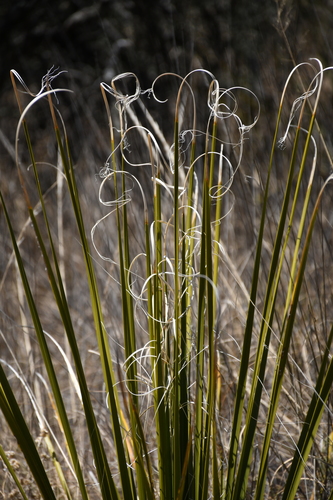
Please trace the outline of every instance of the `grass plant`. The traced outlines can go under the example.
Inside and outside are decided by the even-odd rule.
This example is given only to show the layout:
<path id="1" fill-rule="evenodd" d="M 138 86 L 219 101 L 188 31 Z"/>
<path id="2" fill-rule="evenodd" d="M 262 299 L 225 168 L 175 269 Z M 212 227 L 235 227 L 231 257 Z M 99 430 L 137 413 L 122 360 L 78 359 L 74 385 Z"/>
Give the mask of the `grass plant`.
<path id="1" fill-rule="evenodd" d="M 61 102 L 68 90 L 51 87 L 58 72 L 51 71 L 43 78 L 40 93 L 33 95 L 15 70 L 10 73 L 20 114 L 15 143 L 16 165 L 26 211 L 39 252 L 34 256 L 39 272 L 31 276 L 21 235 L 16 237 L 16 217 L 10 211 L 2 188 L 0 198 L 15 259 L 10 258 L 0 289 L 4 299 L 10 293 L 16 295 L 26 358 L 17 355 L 7 332 L 1 331 L 0 394 L 2 422 L 16 440 L 30 478 L 29 489 L 25 475 L 18 472 L 4 441 L 0 443 L 0 453 L 7 479 L 3 481 L 4 497 L 14 485 L 23 498 L 32 498 L 31 483 L 36 497 L 51 498 L 154 499 L 169 500 L 221 498 L 228 500 L 276 498 L 333 498 L 331 389 L 333 380 L 332 342 L 333 327 L 330 315 L 318 324 L 321 310 L 316 303 L 330 300 L 328 270 L 332 270 L 331 224 L 325 214 L 331 174 L 318 186 L 318 137 L 325 146 L 320 162 L 332 163 L 317 117 L 325 70 L 317 59 L 297 66 L 287 79 L 280 102 L 268 165 L 260 174 L 252 233 L 254 244 L 234 249 L 227 233 L 240 233 L 241 221 L 231 217 L 238 204 L 245 210 L 246 203 L 237 192 L 237 179 L 243 176 L 242 163 L 252 131 L 260 116 L 259 99 L 250 91 L 240 87 L 224 89 L 209 71 L 193 71 L 184 78 L 174 74 L 159 75 L 148 91 L 142 91 L 138 78 L 129 72 L 101 85 L 110 135 L 110 155 L 101 171 L 98 199 L 103 212 L 92 227 L 87 227 L 77 182 L 79 172 L 72 160 L 70 142 L 61 113 Z M 64 236 L 67 217 L 76 222 L 74 233 L 81 249 L 80 270 L 88 291 L 89 331 L 95 345 L 93 365 L 87 370 L 85 348 L 65 276 L 75 264 L 70 242 Z M 57 163 L 39 162 L 29 127 L 29 116 L 47 103 L 53 128 Z M 48 280 L 47 309 L 58 318 L 55 333 L 47 333 L 38 290 L 45 272 Z M 45 187 L 41 169 L 48 165 L 57 177 Z M 283 165 L 280 194 L 276 190 L 279 161 Z M 173 113 L 173 136 L 165 119 L 171 106 Z M 317 297 L 313 300 L 308 286 L 319 281 Z M 102 396 L 98 399 L 93 390 L 96 375 Z M 297 87 L 302 89 L 290 106 L 290 93 Z M 18 279 L 9 285 L 14 260 Z M 22 89 L 32 97 L 28 104 L 23 106 Z M 48 198 L 57 188 L 56 207 Z M 65 195 L 70 202 L 67 216 L 63 205 Z M 321 267 L 314 256 L 321 248 Z M 102 299 L 107 287 L 109 300 Z"/>

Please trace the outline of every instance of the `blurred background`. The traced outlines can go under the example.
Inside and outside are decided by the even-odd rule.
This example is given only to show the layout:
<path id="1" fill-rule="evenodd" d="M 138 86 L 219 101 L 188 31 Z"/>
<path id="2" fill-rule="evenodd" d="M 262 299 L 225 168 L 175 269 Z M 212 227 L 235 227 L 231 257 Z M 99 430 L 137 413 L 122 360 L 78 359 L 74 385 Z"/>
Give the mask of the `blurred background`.
<path id="1" fill-rule="evenodd" d="M 99 87 L 101 81 L 109 82 L 112 76 L 129 70 L 137 75 L 143 88 L 148 88 L 156 76 L 169 70 L 183 76 L 195 68 L 205 68 L 214 74 L 223 88 L 238 85 L 247 87 L 257 94 L 262 106 L 261 121 L 265 130 L 271 113 L 275 117 L 279 98 L 286 78 L 293 66 L 292 56 L 297 64 L 312 57 L 318 57 L 325 67 L 333 62 L 333 0 L 269 0 L 249 2 L 245 0 L 141 0 L 61 0 L 57 2 L 33 0 L 2 0 L 0 7 L 1 58 L 0 73 L 0 129 L 11 140 L 17 118 L 15 112 L 9 75 L 9 69 L 15 69 L 32 89 L 37 90 L 42 77 L 50 67 L 54 66 L 69 72 L 58 82 L 80 92 L 76 105 L 84 104 L 85 115 L 91 113 L 90 119 L 100 121 L 102 102 Z M 5 154 L 1 144 L 1 160 Z"/>
<path id="2" fill-rule="evenodd" d="M 102 0 L 61 0 L 57 3 L 19 0 L 13 2 L 3 0 L 0 9 L 1 47 L 1 90 L 8 88 L 8 70 L 14 68 L 22 74 L 28 82 L 36 82 L 53 64 L 69 71 L 73 79 L 80 82 L 80 89 L 93 92 L 100 79 L 108 80 L 115 74 L 125 71 L 134 71 L 146 87 L 160 72 L 173 71 L 184 74 L 196 67 L 203 67 L 212 71 L 225 86 L 235 83 L 251 87 L 256 92 L 261 91 L 268 99 L 270 83 L 275 80 L 279 83 L 284 81 L 286 72 L 291 68 L 291 59 L 284 40 L 283 31 L 286 35 L 296 62 L 312 57 L 319 57 L 325 66 L 331 63 L 332 57 L 332 1 L 315 0 L 271 0 L 248 2 L 244 0 L 179 0 L 132 1 Z"/>
<path id="3" fill-rule="evenodd" d="M 286 80 L 294 65 L 317 57 L 325 67 L 333 64 L 333 0 L 47 0 L 0 0 L 0 185 L 12 216 L 16 235 L 20 234 L 21 250 L 45 328 L 57 338 L 62 338 L 63 332 L 56 308 L 50 306 L 52 298 L 36 239 L 30 227 L 15 164 L 14 143 L 19 114 L 9 74 L 14 68 L 33 92 L 39 91 L 42 78 L 52 66 L 62 71 L 53 86 L 72 89 L 73 95 L 59 94 L 59 107 L 67 127 L 87 231 L 106 213 L 98 202 L 99 174 L 110 153 L 108 122 L 100 89 L 100 82 L 109 83 L 118 73 L 131 72 L 136 74 L 143 90 L 150 88 L 154 79 L 163 72 L 174 72 L 184 76 L 193 69 L 203 68 L 213 73 L 223 88 L 242 85 L 255 93 L 261 105 L 260 119 L 245 141 L 243 158 L 239 173 L 235 176 L 233 210 L 223 223 L 222 238 L 235 271 L 247 288 L 250 284 L 256 235 L 261 208 L 261 184 L 267 169 L 281 94 Z M 68 298 L 73 315 L 75 330 L 79 332 L 85 366 L 90 375 L 90 386 L 99 405 L 100 417 L 107 419 L 101 387 L 101 374 L 96 370 L 95 339 L 83 262 L 68 195 L 58 191 L 56 173 L 57 149 L 47 104 L 39 103 L 28 116 L 29 128 L 37 161 L 50 163 L 40 165 L 41 182 L 49 210 L 54 216 L 53 233 L 59 234 L 57 210 L 62 213 L 65 247 L 64 265 Z M 332 189 L 330 189 L 322 209 L 318 234 L 310 251 L 310 268 L 299 331 L 323 339 L 331 320 L 333 241 Z M 27 359 L 27 349 L 20 340 L 31 324 L 27 307 L 18 291 L 19 287 L 4 217 L 0 211 L 0 334 L 0 356 L 11 359 L 10 348 L 24 365 Z M 111 275 L 117 279 L 117 271 L 112 264 L 104 264 L 93 251 L 101 289 L 107 331 L 120 358 L 121 312 Z M 289 160 L 288 151 L 276 151 L 267 235 L 263 252 L 263 275 L 267 270 L 270 259 L 276 217 L 281 205 Z M 227 269 L 224 275 L 230 284 L 224 290 L 229 310 L 223 317 L 225 330 L 231 338 L 243 335 L 242 323 L 248 306 L 233 277 Z M 326 72 L 318 119 L 329 152 L 332 158 L 333 79 L 331 72 Z M 107 221 L 96 236 L 102 252 L 113 257 L 117 253 L 115 225 Z M 172 103 L 161 112 L 151 98 L 150 110 L 158 120 L 168 139 L 172 142 L 173 126 Z M 318 141 L 318 174 L 314 182 L 314 193 L 318 191 L 331 170 L 331 162 Z M 288 94 L 281 129 L 286 126 L 292 102 L 304 91 L 296 81 Z M 140 247 L 136 221 L 142 216 L 135 203 L 129 216 L 135 251 Z M 252 98 L 240 107 L 248 123 L 254 120 L 257 108 Z M 296 339 L 293 353 L 300 366 L 307 368 L 316 355 L 308 352 L 301 360 L 297 357 L 301 350 Z M 27 183 L 30 187 L 27 149 L 22 136 L 20 152 Z M 37 368 L 41 358 L 32 332 L 31 337 Z M 207 87 L 198 87 L 202 106 L 206 106 Z M 226 378 L 237 380 L 237 366 L 234 375 Z"/>

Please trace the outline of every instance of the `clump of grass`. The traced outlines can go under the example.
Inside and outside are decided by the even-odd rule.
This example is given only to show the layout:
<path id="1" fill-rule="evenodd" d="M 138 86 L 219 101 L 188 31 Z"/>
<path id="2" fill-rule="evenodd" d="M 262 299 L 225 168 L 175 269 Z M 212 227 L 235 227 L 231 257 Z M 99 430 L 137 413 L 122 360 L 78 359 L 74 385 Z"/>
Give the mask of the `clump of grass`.
<path id="1" fill-rule="evenodd" d="M 98 198 L 105 211 L 91 229 L 91 245 L 84 218 L 67 133 L 58 106 L 64 89 L 52 89 L 55 73 L 49 72 L 43 80 L 41 90 L 23 110 L 16 80 L 28 89 L 15 71 L 10 74 L 21 115 L 16 134 L 16 161 L 26 207 L 52 293 L 52 311 L 56 309 L 64 339 L 46 333 L 37 299 L 4 197 L 0 195 L 20 278 L 17 283 L 22 312 L 26 302 L 31 319 L 21 316 L 22 325 L 31 325 L 29 332 L 23 332 L 29 359 L 29 377 L 12 350 L 12 360 L 0 359 L 0 408 L 43 498 L 163 499 L 260 498 L 278 495 L 285 500 L 303 496 L 325 498 L 331 481 L 331 429 L 319 430 L 322 422 L 330 423 L 328 400 L 332 383 L 333 365 L 329 354 L 333 337 L 333 328 L 318 332 L 318 346 L 311 337 L 305 354 L 317 360 L 313 371 L 303 368 L 297 357 L 297 337 L 301 328 L 307 327 L 302 305 L 309 266 L 312 273 L 313 262 L 308 258 L 318 217 L 331 175 L 315 194 L 313 188 L 317 165 L 316 117 L 324 73 L 319 60 L 298 66 L 289 76 L 281 99 L 266 177 L 260 196 L 259 218 L 253 221 L 256 250 L 241 249 L 252 273 L 248 284 L 227 243 L 231 216 L 239 198 L 233 191 L 250 132 L 260 116 L 259 101 L 251 91 L 238 87 L 223 89 L 209 71 L 195 71 L 183 78 L 173 74 L 160 75 L 148 91 L 143 91 L 135 74 L 126 73 L 101 86 L 110 134 L 110 155 L 102 171 Z M 66 185 L 84 263 L 84 273 L 90 296 L 91 328 L 96 339 L 95 362 L 105 394 L 98 410 L 85 364 L 86 355 L 66 286 L 66 247 L 62 199 Z M 42 188 L 40 169 L 28 129 L 29 113 L 40 105 L 47 99 L 57 146 L 57 231 L 54 230 L 54 213 Z M 289 85 L 306 68 L 310 76 L 309 85 L 293 103 L 285 134 L 279 139 Z M 287 166 L 281 207 L 270 195 L 277 153 Z M 13 376 L 24 389 L 52 467 L 45 460 L 21 404 L 22 394 L 12 380 Z M 27 498 L 24 485 L 2 445 L 0 456 L 22 496 Z M 27 172 L 22 168 L 19 139 L 23 130 L 35 186 L 27 182 Z M 113 297 L 112 308 L 103 303 L 96 264 L 104 262 L 104 281 Z M 174 112 L 173 137 L 168 137 L 163 111 L 170 104 Z M 38 344 L 44 373 L 37 376 L 31 339 Z M 148 110 L 149 103 L 159 103 L 161 124 Z M 82 414 L 79 437 L 71 420 L 75 412 Z M 319 434 L 326 444 L 313 458 Z M 303 390 L 300 398 L 293 393 L 295 383 Z M 110 331 L 107 316 L 118 318 Z M 276 228 L 269 208 L 274 201 Z M 169 84 L 174 93 L 164 98 Z M 85 439 L 85 451 L 80 448 L 79 439 Z M 52 413 L 47 407 L 45 395 L 51 402 Z M 70 396 L 63 391 L 70 384 Z M 11 348 L 4 331 L 3 340 Z M 278 154 L 277 146 L 286 148 Z M 236 232 L 240 221 L 234 220 Z"/>

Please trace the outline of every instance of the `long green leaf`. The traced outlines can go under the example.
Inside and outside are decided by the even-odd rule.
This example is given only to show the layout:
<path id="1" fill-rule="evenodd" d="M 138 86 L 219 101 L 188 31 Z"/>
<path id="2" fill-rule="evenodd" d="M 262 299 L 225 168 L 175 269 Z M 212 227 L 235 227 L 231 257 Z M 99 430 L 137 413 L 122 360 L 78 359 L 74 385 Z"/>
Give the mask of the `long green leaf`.
<path id="1" fill-rule="evenodd" d="M 1 191 L 0 196 L 11 238 L 24 289 L 40 347 L 46 368 L 57 405 L 58 410 L 69 448 L 73 465 L 75 469 L 83 498 L 88 498 L 82 473 L 67 415 L 61 394 L 55 370 L 51 358 L 36 306 L 33 298 L 28 279 L 26 275 L 22 259 L 16 241 L 14 233 Z M 31 210 L 32 216 L 33 211 Z"/>

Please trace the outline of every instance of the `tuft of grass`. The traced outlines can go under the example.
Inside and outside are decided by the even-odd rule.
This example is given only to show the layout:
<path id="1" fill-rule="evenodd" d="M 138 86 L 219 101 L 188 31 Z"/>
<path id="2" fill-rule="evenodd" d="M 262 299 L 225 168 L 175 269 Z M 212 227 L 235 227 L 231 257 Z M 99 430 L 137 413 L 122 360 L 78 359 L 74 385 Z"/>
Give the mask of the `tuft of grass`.
<path id="1" fill-rule="evenodd" d="M 17 356 L 6 331 L 0 333 L 8 355 L 0 358 L 0 406 L 4 418 L 23 455 L 27 469 L 42 498 L 162 499 L 167 500 L 222 498 L 227 500 L 275 498 L 329 498 L 332 484 L 332 444 L 330 394 L 333 378 L 333 364 L 330 354 L 333 336 L 330 318 L 317 325 L 317 301 L 309 291 L 311 279 L 325 290 L 327 277 L 319 268 L 313 251 L 319 243 L 324 270 L 332 268 L 332 259 L 324 265 L 330 241 L 323 215 L 332 174 L 319 187 L 316 178 L 318 166 L 317 137 L 324 143 L 328 162 L 332 164 L 317 118 L 325 70 L 317 59 L 297 66 L 287 79 L 280 103 L 267 171 L 259 176 L 259 205 L 252 213 L 252 245 L 233 248 L 229 235 L 233 230 L 240 240 L 240 220 L 232 218 L 238 204 L 244 214 L 249 207 L 236 191 L 249 136 L 260 115 L 260 103 L 252 91 L 239 87 L 224 89 L 209 71 L 193 71 L 183 78 L 172 73 L 158 76 L 149 90 L 142 91 L 137 76 L 128 72 L 100 85 L 110 133 L 110 155 L 101 171 L 98 200 L 104 211 L 88 232 L 66 128 L 61 115 L 61 98 L 68 90 L 51 86 L 58 73 L 51 69 L 43 79 L 40 93 L 33 95 L 15 70 L 10 73 L 20 114 L 15 143 L 16 165 L 26 210 L 37 245 L 39 273 L 47 275 L 47 309 L 58 318 L 59 331 L 48 333 L 42 323 L 47 322 L 40 303 L 39 276 L 30 276 L 21 238 L 16 237 L 15 219 L 1 190 L 0 197 L 19 277 L 15 282 L 28 364 Z M 46 189 L 41 165 L 29 130 L 29 116 L 45 102 L 48 106 L 57 150 L 56 180 Z M 78 316 L 89 315 L 88 327 L 95 349 L 86 350 L 66 279 L 78 260 L 65 236 L 66 217 L 70 217 L 81 249 L 80 270 L 90 297 Z M 27 482 L 16 472 L 9 455 L 0 441 L 0 455 L 6 470 L 23 498 L 28 498 Z M 282 163 L 283 191 L 276 194 L 276 172 Z M 295 82 L 302 90 L 290 106 L 289 93 Z M 24 108 L 17 81 L 32 98 Z M 173 111 L 173 133 L 165 121 L 168 105 Z M 56 186 L 56 211 L 48 198 Z M 67 216 L 64 211 L 64 196 L 71 205 Z M 99 399 L 94 391 L 96 380 L 103 397 Z M 285 134 L 279 139 L 288 108 Z M 21 135 L 25 138 L 26 149 L 22 152 Z M 95 355 L 94 361 L 87 364 L 87 355 Z M 38 438 L 34 422 L 38 422 Z"/>

